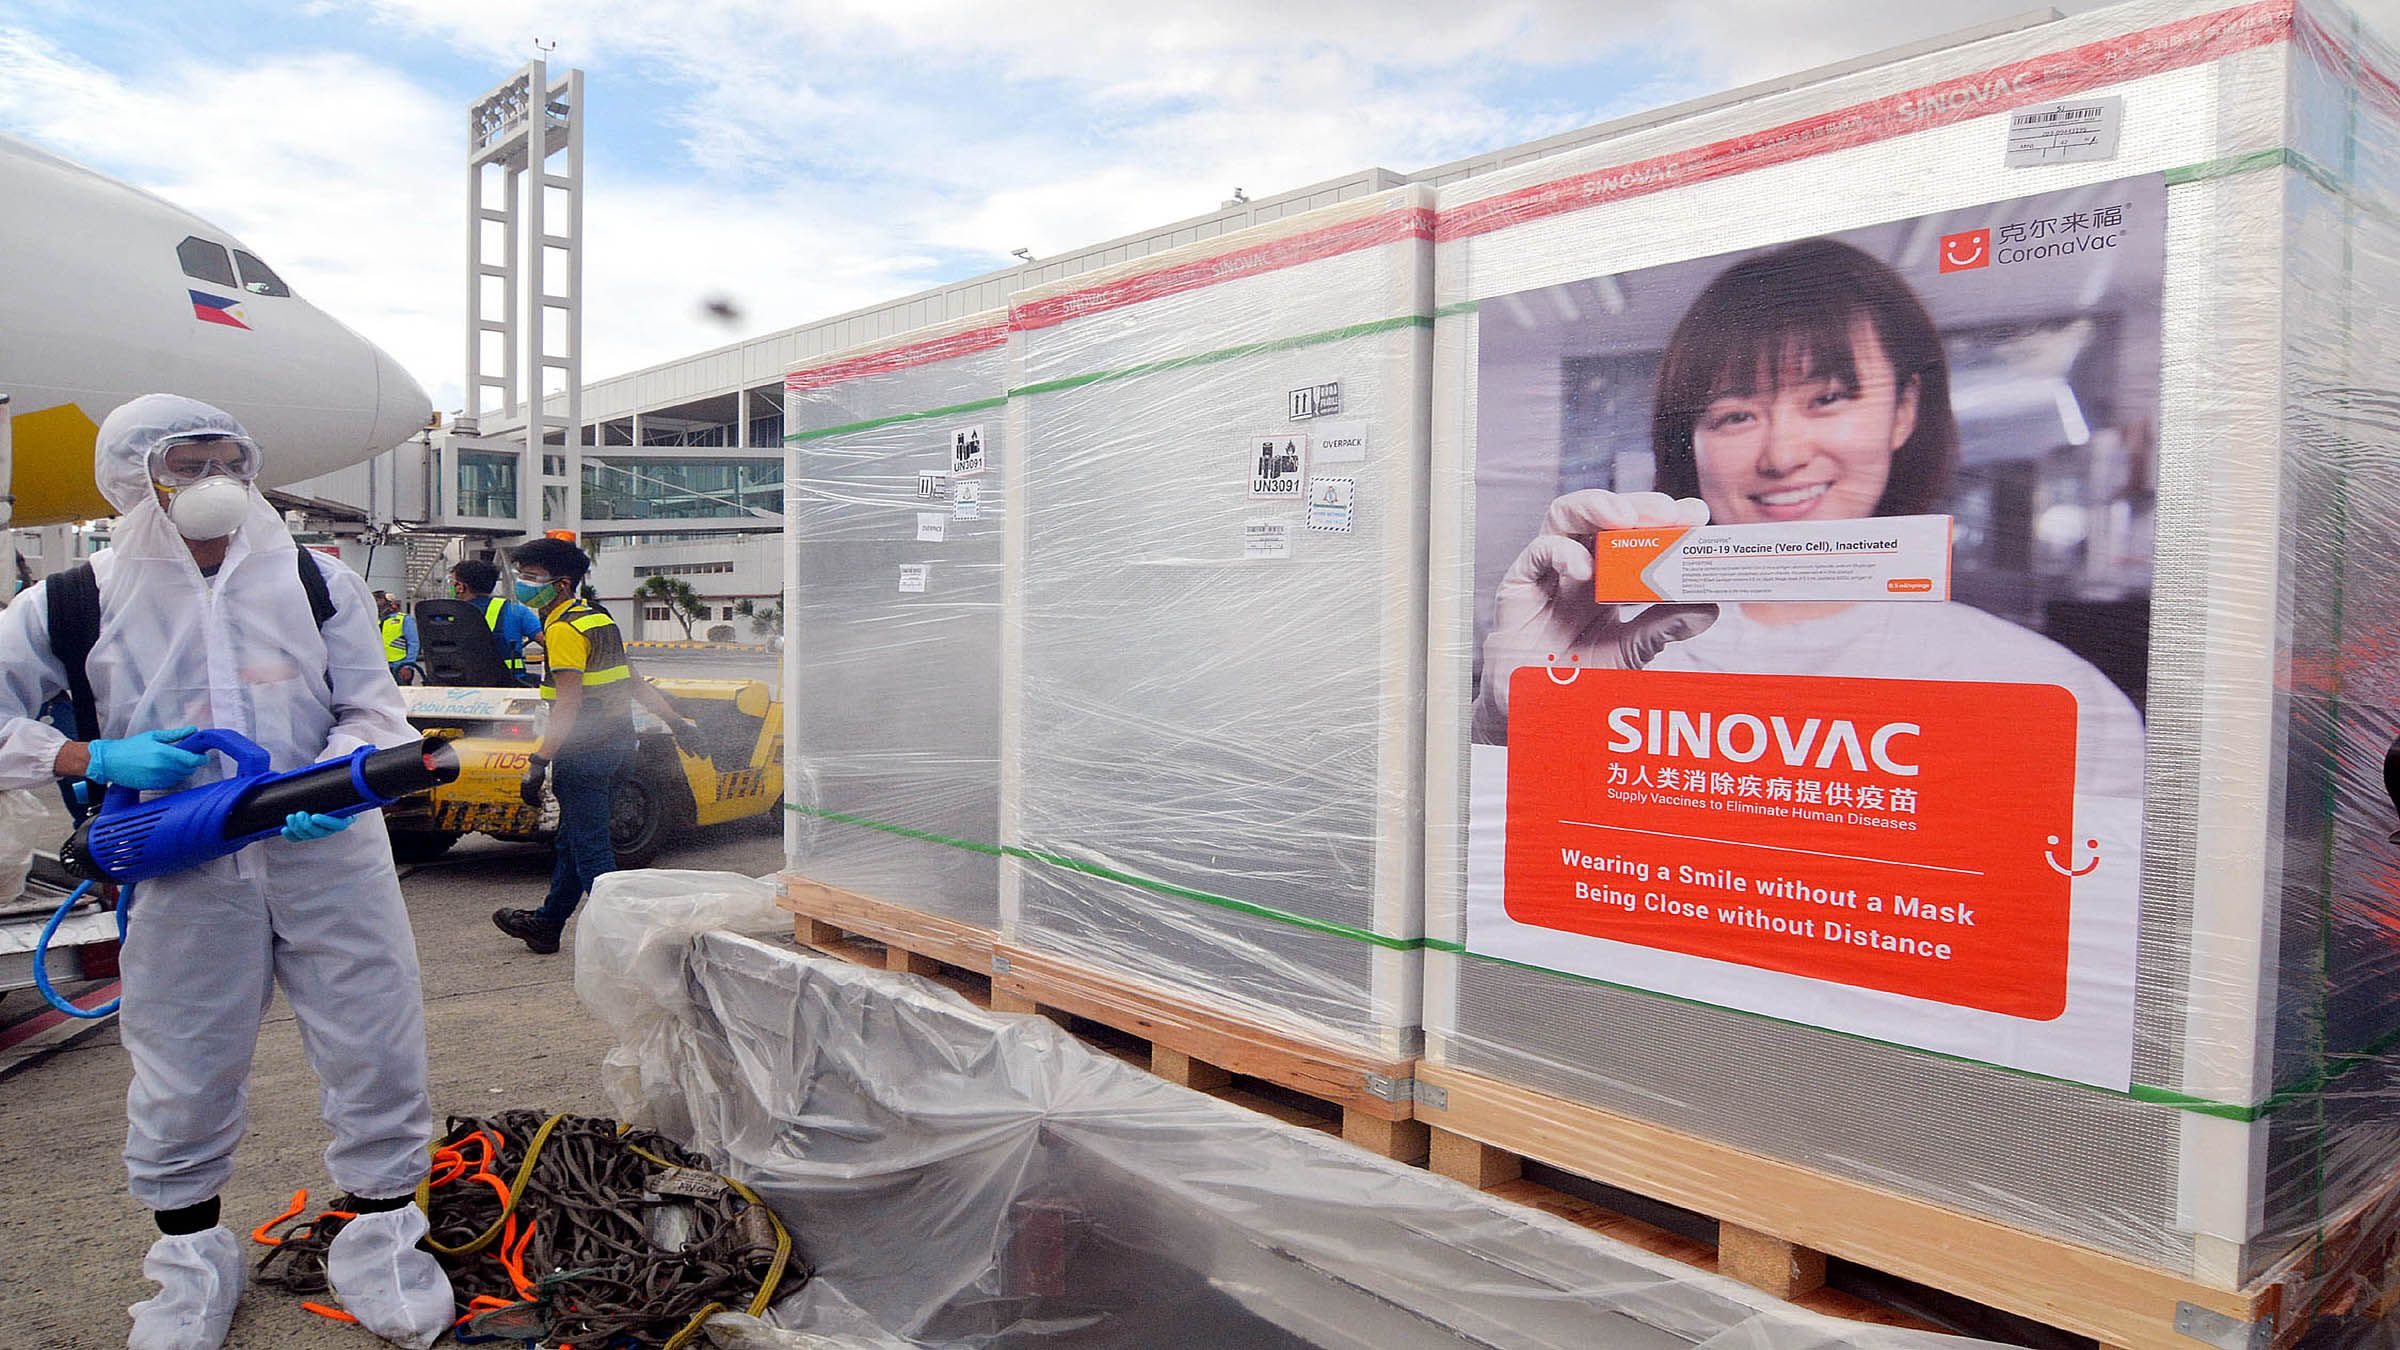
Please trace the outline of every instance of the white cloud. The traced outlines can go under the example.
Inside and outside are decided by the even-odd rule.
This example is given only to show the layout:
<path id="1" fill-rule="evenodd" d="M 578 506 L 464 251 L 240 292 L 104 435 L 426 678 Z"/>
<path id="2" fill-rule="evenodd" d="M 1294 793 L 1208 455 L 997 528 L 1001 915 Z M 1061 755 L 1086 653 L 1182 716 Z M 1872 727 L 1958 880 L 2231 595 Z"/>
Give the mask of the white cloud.
<path id="1" fill-rule="evenodd" d="M 333 53 L 261 59 L 234 84 L 200 62 L 145 73 L 139 81 L 93 67 L 24 32 L 0 29 L 0 126 L 157 193 L 221 226 L 256 248 L 305 298 L 389 350 L 447 408 L 462 402 L 464 301 L 464 109 L 354 54 Z M 927 264 L 788 192 L 719 192 L 687 179 L 618 175 L 597 179 L 586 205 L 586 379 L 716 345 L 740 335 L 702 312 L 704 298 L 723 293 L 743 302 L 749 332 L 863 305 L 930 283 Z"/>
<path id="2" fill-rule="evenodd" d="M 651 109 L 677 147 L 648 160 L 595 139 L 589 161 L 586 378 L 597 378 L 902 294 L 1027 246 L 1044 255 L 1210 209 L 1236 185 L 1257 197 L 1374 165 L 1405 171 L 1706 92 L 2016 13 L 2027 0 L 1744 0 L 1700 6 L 1501 0 L 1475 7 L 1434 0 L 1228 0 L 1134 13 L 1117 0 L 596 0 L 308 0 L 311 14 L 347 17 L 355 50 L 258 56 L 231 82 L 216 65 L 164 57 L 156 68 L 99 70 L 24 32 L 0 28 L 0 124 L 159 192 L 245 236 L 313 300 L 392 350 L 448 406 L 458 401 L 463 300 L 462 101 L 391 68 L 378 43 L 432 38 L 501 74 L 526 58 L 533 38 L 557 43 L 555 62 L 586 66 L 595 110 Z M 721 293 L 746 313 L 738 331 L 704 317 L 701 301 Z M 2366 0 L 2371 16 L 2393 29 L 2400 0 Z"/>

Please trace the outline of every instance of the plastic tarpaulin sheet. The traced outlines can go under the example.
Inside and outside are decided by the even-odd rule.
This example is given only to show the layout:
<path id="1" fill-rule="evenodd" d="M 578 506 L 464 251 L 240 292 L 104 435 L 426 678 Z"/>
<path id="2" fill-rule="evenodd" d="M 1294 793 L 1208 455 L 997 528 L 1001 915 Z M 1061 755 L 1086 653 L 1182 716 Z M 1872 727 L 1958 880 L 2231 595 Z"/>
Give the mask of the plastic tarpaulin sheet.
<path id="1" fill-rule="evenodd" d="M 1296 1127 L 1175 1087 L 1085 1046 L 1040 1017 L 991 1016 L 931 982 L 862 968 L 750 936 L 780 927 L 769 883 L 723 874 L 631 871 L 603 879 L 588 906 L 577 945 L 578 996 L 617 1032 L 608 1085 L 622 1117 L 675 1132 L 772 1203 L 819 1274 L 772 1313 L 779 1329 L 728 1320 L 711 1330 L 728 1344 L 984 1346 L 1501 1347 L 1932 1347 L 1965 1341 L 1817 1317 L 1749 1289 Z"/>

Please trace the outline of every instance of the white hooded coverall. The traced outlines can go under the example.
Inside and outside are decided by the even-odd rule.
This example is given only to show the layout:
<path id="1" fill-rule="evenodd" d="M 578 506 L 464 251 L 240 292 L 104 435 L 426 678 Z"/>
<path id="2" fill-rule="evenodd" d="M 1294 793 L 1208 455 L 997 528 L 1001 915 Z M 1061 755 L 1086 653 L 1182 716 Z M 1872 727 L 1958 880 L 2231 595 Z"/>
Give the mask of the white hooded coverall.
<path id="1" fill-rule="evenodd" d="M 133 1197 L 156 1211 L 192 1206 L 221 1192 L 245 1124 L 246 1087 L 260 1019 L 277 982 L 293 1008 L 332 1136 L 324 1161 L 335 1186 L 362 1197 L 390 1197 L 412 1190 L 425 1175 L 433 1127 L 418 959 L 380 812 L 365 812 L 344 832 L 304 843 L 274 837 L 202 866 L 138 884 L 121 961 L 121 1035 L 133 1065 L 125 1156 Z M 261 745 L 283 771 L 365 747 L 392 747 L 416 740 L 382 654 L 373 601 L 361 577 L 317 556 L 337 612 L 320 628 L 313 622 L 288 531 L 258 492 L 214 579 L 204 578 L 150 485 L 149 454 L 164 438 L 193 433 L 242 434 L 227 415 L 189 399 L 150 394 L 108 417 L 95 452 L 98 486 L 123 515 L 95 560 L 103 618 L 87 667 L 102 726 L 87 739 L 186 726 L 234 729 Z M 44 589 L 36 585 L 0 612 L 0 788 L 51 784 L 63 734 L 35 720 L 39 708 L 66 688 L 64 670 L 50 649 Z M 230 763 L 214 754 L 193 785 L 229 775 Z"/>

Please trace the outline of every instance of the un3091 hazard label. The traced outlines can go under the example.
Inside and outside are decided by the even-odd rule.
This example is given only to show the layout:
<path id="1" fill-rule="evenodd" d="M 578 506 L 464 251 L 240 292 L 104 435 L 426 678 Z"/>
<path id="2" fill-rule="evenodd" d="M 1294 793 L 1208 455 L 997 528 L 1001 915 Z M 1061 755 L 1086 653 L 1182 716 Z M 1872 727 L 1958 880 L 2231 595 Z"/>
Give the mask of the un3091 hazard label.
<path id="1" fill-rule="evenodd" d="M 1258 499 L 1303 500 L 1302 489 L 1309 438 L 1304 435 L 1285 433 L 1254 436 L 1249 443 L 1249 496 Z"/>

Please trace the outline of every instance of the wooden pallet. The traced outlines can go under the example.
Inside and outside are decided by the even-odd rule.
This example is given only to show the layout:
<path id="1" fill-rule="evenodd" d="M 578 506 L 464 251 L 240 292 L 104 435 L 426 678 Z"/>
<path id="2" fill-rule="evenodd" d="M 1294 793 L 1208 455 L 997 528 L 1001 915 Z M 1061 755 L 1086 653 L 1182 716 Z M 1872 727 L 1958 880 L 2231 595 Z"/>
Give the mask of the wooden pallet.
<path id="1" fill-rule="evenodd" d="M 993 1010 L 1047 1015 L 1063 1023 L 1080 1018 L 1150 1042 L 1150 1070 L 1168 1080 L 1203 1092 L 1222 1092 L 1236 1076 L 1259 1080 L 1339 1109 L 1343 1138 L 1381 1156 L 1409 1162 L 1425 1159 L 1429 1146 L 1426 1129 L 1413 1120 L 1411 1080 L 1415 1062 L 1327 1044 L 1202 1003 L 1192 997 L 1057 956 L 1002 943 L 991 959 Z"/>
<path id="2" fill-rule="evenodd" d="M 796 915 L 795 935 L 801 944 L 853 960 L 858 954 L 844 940 L 852 935 L 882 946 L 885 969 L 934 977 L 946 968 L 987 979 L 991 975 L 996 937 L 991 930 L 950 918 L 921 912 L 786 873 L 778 876 L 777 905 Z"/>
<path id="3" fill-rule="evenodd" d="M 2221 1289 L 2114 1255 L 1454 1068 L 1421 1063 L 1416 1070 L 1416 1116 L 1431 1130 L 1430 1166 L 1442 1174 L 1489 1191 L 1515 1184 L 1527 1159 L 1718 1220 L 1720 1272 L 1787 1299 L 1803 1299 L 1823 1284 L 1830 1255 L 2128 1350 L 2201 1350 L 2209 1344 L 2259 1350 L 2291 1343 L 2324 1308 L 2303 1307 L 2300 1283 L 2270 1275 L 2240 1290 Z M 2336 1259 L 2371 1269 L 2390 1255 L 2393 1206 L 2388 1197 L 2361 1207 L 2361 1218 L 2330 1231 L 2329 1246 L 2311 1254 L 2318 1268 Z"/>

